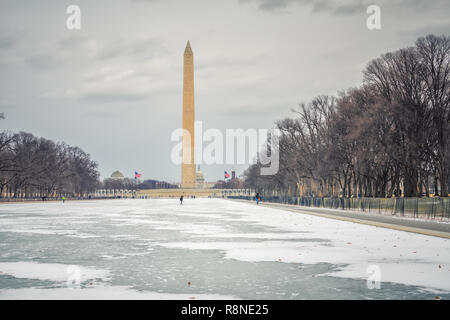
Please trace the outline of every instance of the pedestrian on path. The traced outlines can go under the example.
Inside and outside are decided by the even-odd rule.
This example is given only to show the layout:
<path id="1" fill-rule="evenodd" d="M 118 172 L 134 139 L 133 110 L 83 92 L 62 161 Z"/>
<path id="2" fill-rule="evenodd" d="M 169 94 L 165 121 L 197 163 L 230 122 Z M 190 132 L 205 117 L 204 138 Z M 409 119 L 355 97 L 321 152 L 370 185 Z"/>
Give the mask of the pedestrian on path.
<path id="1" fill-rule="evenodd" d="M 256 195 L 256 202 L 258 206 L 259 204 L 260 198 L 259 191 Z"/>
<path id="2" fill-rule="evenodd" d="M 183 195 L 181 195 L 180 200 L 180 205 L 184 204 L 183 203 L 183 197 L 184 199 Z"/>

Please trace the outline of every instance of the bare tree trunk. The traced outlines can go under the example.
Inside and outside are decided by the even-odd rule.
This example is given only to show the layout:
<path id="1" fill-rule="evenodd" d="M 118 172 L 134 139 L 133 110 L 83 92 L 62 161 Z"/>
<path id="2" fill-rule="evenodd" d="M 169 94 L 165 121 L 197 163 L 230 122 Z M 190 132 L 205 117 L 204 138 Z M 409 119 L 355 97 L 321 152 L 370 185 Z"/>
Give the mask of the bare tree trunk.
<path id="1" fill-rule="evenodd" d="M 449 169 L 445 160 L 444 160 L 440 163 L 442 163 L 440 173 L 440 183 L 441 191 L 440 193 L 441 197 L 448 197 L 448 182 L 449 178 L 448 173 Z"/>

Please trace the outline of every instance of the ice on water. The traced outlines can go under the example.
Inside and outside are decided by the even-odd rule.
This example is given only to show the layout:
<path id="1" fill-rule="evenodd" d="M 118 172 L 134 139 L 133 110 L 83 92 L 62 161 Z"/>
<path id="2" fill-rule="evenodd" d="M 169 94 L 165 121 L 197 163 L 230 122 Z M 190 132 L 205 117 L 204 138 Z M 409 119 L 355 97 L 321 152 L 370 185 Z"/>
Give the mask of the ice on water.
<path id="1" fill-rule="evenodd" d="M 130 200 L 113 200 L 4 204 L 0 205 L 0 299 L 104 298 L 163 299 L 299 299 L 432 298 L 437 295 L 444 298 L 450 298 L 450 243 L 445 239 L 312 216 L 222 199 L 186 199 L 181 207 L 177 199 Z M 368 289 L 367 284 L 368 272 L 371 266 L 376 266 L 380 272 L 381 289 Z M 79 288 L 68 288 L 69 266 L 77 266 L 80 271 Z"/>

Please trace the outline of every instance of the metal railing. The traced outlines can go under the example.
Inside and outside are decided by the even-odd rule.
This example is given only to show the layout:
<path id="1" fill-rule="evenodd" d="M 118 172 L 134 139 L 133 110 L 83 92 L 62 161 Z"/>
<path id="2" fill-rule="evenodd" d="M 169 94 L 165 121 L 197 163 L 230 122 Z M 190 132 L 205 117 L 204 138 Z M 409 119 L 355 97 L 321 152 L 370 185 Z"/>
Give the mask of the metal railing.
<path id="1" fill-rule="evenodd" d="M 270 202 L 312 207 L 359 211 L 372 213 L 397 215 L 398 216 L 422 217 L 431 218 L 450 218 L 450 198 L 442 198 L 438 197 L 428 198 L 350 198 L 334 197 L 330 198 L 310 197 L 271 196 L 263 197 L 263 201 Z M 230 198 L 250 200 L 254 200 L 254 197 L 248 196 L 230 196 Z"/>

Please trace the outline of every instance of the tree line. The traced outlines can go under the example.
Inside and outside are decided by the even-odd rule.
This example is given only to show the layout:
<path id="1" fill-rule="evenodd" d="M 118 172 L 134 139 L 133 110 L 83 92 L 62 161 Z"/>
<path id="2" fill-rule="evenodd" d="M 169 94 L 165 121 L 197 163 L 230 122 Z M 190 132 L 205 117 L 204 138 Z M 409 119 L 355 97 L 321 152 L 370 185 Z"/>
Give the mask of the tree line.
<path id="1" fill-rule="evenodd" d="M 152 189 L 169 189 L 178 188 L 178 186 L 174 184 L 169 183 L 165 181 L 161 181 L 152 179 L 148 179 L 141 182 L 138 180 L 125 177 L 126 178 L 120 179 L 108 178 L 104 179 L 100 187 L 101 189 L 120 190 L 129 190 Z"/>
<path id="2" fill-rule="evenodd" d="M 89 155 L 78 147 L 72 146 L 62 142 L 56 142 L 24 132 L 14 133 L 3 131 L 0 135 L 0 197 L 6 197 L 25 198 L 38 197 L 59 197 L 63 196 L 74 197 L 85 197 L 99 186 L 99 175 L 97 163 L 91 159 Z"/>
<path id="3" fill-rule="evenodd" d="M 295 116 L 275 122 L 280 131 L 279 142 L 280 165 L 278 173 L 272 176 L 261 176 L 259 164 L 251 165 L 245 172 L 245 186 L 266 192 L 278 192 L 291 195 L 384 197 L 399 196 L 413 197 L 432 194 L 448 197 L 450 177 L 450 37 L 429 35 L 417 40 L 414 46 L 387 53 L 369 62 L 363 72 L 363 83 L 358 87 L 343 91 L 336 96 L 319 96 L 293 110 Z"/>

